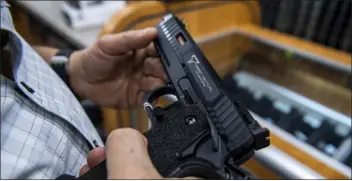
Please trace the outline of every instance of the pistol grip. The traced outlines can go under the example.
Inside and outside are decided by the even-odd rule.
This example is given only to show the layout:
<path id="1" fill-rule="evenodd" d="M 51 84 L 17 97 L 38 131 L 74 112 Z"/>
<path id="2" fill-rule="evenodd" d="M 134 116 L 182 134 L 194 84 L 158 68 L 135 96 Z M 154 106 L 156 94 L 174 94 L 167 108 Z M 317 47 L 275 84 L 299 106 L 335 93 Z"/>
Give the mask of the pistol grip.
<path id="1" fill-rule="evenodd" d="M 199 168 L 199 165 L 204 166 L 200 169 L 192 169 L 195 168 L 194 164 L 190 165 L 186 163 L 195 161 L 195 157 L 190 156 L 189 158 L 178 159 L 177 154 L 181 152 L 201 134 L 208 129 L 206 118 L 202 110 L 196 105 L 185 106 L 185 105 L 179 102 L 175 102 L 165 108 L 162 116 L 156 119 L 150 130 L 144 133 L 148 140 L 148 149 L 149 155 L 153 163 L 157 170 L 162 176 L 166 177 L 170 176 L 174 177 L 195 176 L 206 178 L 212 170 L 211 167 L 207 168 L 204 163 L 200 162 L 201 163 L 195 167 Z M 79 177 L 78 179 L 107 179 L 106 161 L 104 161 L 87 173 Z M 186 119 L 191 116 L 197 120 L 191 124 L 186 124 Z M 198 172 L 203 169 L 204 170 L 208 170 L 206 174 L 200 176 Z M 216 174 L 214 169 L 214 173 L 209 175 L 213 178 Z M 185 172 L 181 170 L 185 168 Z M 177 168 L 182 169 L 177 171 Z M 169 174 L 174 173 L 173 176 Z"/>
<path id="2" fill-rule="evenodd" d="M 154 165 L 158 171 L 162 176 L 166 177 L 178 167 L 187 161 L 192 160 L 192 157 L 184 159 L 180 159 L 178 155 L 201 134 L 209 128 L 206 121 L 206 117 L 199 107 L 195 105 L 186 106 L 179 102 L 175 102 L 164 109 L 164 114 L 158 119 L 156 119 L 150 130 L 143 134 L 148 138 L 148 148 L 149 154 Z M 194 117 L 196 121 L 191 123 L 186 118 Z"/>

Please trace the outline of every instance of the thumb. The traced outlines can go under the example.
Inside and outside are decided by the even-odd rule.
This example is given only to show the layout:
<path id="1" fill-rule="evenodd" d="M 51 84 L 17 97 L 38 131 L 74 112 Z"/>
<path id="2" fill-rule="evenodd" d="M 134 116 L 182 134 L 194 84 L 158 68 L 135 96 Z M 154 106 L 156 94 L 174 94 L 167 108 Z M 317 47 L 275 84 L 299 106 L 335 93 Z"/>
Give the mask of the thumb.
<path id="1" fill-rule="evenodd" d="M 96 166 L 105 159 L 105 150 L 103 147 L 94 148 L 94 149 L 88 153 L 87 160 L 87 164 L 84 165 L 80 170 L 79 176 L 80 175 L 82 175 L 89 171 L 90 169 L 95 167 Z"/>
<path id="2" fill-rule="evenodd" d="M 87 157 L 87 161 L 89 168 L 92 168 L 96 166 L 100 163 L 105 160 L 105 149 L 102 147 L 97 147 L 99 148 L 94 148 L 93 150 L 89 152 Z"/>
<path id="3" fill-rule="evenodd" d="M 112 56 L 121 55 L 134 50 L 148 47 L 148 46 L 157 36 L 157 29 L 153 27 L 149 28 L 148 28 L 141 30 L 132 30 L 124 32 L 118 33 L 119 34 L 106 35 L 99 39 L 97 43 L 97 46 L 105 53 Z"/>
<path id="4" fill-rule="evenodd" d="M 110 134 L 107 140 L 106 148 L 107 164 L 108 178 L 111 179 L 160 179 L 162 178 L 153 165 L 149 157 L 146 140 L 142 134 L 136 130 L 129 128 L 122 128 L 114 131 Z"/>

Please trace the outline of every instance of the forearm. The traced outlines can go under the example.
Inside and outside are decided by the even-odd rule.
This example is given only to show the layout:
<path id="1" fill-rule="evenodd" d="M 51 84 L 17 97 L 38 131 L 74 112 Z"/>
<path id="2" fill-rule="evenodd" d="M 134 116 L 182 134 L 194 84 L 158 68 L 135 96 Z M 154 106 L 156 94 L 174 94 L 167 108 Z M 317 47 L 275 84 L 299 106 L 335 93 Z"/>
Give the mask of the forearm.
<path id="1" fill-rule="evenodd" d="M 33 46 L 32 48 L 48 63 L 50 63 L 51 60 L 53 56 L 54 56 L 58 53 L 59 49 L 45 46 Z M 70 62 L 75 62 L 78 56 L 78 52 L 80 51 L 75 51 L 71 54 L 70 58 Z"/>
<path id="2" fill-rule="evenodd" d="M 35 46 L 31 47 L 48 63 L 50 63 L 50 62 L 53 56 L 55 56 L 58 51 L 58 49 L 50 47 L 42 46 Z"/>

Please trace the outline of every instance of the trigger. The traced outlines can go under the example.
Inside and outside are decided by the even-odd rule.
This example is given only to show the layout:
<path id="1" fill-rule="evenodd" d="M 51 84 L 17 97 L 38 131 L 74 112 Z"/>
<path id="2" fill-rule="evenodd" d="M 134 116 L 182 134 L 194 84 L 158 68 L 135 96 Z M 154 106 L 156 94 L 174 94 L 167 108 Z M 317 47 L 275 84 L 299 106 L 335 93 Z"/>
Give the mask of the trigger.
<path id="1" fill-rule="evenodd" d="M 166 84 L 165 86 L 148 91 L 143 95 L 143 100 L 144 104 L 143 105 L 146 112 L 149 118 L 152 122 L 153 125 L 156 119 L 154 111 L 155 113 L 155 111 L 151 103 L 158 99 L 160 97 L 168 94 L 172 94 L 175 95 L 175 91 L 173 87 L 169 84 Z M 160 115 L 159 116 L 163 114 L 163 110 L 161 111 L 159 107 L 156 111 L 158 112 L 162 112 L 162 114 L 160 113 L 156 113 Z"/>
<path id="2" fill-rule="evenodd" d="M 162 118 L 164 115 L 164 108 L 159 106 L 158 106 L 154 108 L 153 111 L 153 115 L 157 120 L 162 119 Z"/>

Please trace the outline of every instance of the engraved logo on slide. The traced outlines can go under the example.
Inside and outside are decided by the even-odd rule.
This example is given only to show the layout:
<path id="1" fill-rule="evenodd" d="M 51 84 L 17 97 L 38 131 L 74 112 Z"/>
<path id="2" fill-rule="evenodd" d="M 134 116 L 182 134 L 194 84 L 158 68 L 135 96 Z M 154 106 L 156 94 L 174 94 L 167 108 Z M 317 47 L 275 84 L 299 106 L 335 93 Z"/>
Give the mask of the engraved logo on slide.
<path id="1" fill-rule="evenodd" d="M 200 63 L 198 59 L 195 55 L 192 55 L 191 59 L 187 62 L 190 64 L 191 63 L 199 64 Z"/>
<path id="2" fill-rule="evenodd" d="M 192 55 L 190 60 L 188 60 L 187 64 L 192 64 L 192 62 L 195 66 L 195 73 L 203 86 L 207 88 L 210 92 L 212 92 L 212 88 L 204 75 L 200 67 L 199 66 L 200 63 L 198 58 L 194 55 Z"/>

